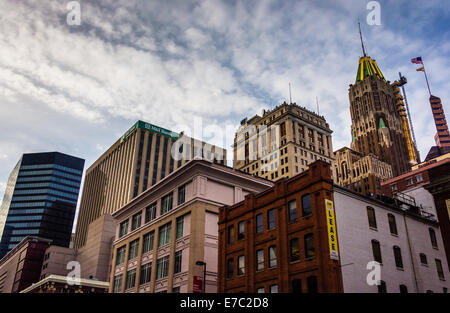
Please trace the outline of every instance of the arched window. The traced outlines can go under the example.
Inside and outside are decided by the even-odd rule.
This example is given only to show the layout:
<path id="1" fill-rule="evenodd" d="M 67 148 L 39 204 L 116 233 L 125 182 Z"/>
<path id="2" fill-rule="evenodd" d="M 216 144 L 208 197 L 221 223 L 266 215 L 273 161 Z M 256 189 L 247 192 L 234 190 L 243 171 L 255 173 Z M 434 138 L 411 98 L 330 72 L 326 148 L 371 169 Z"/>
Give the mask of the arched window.
<path id="1" fill-rule="evenodd" d="M 394 215 L 389 213 L 388 216 L 389 226 L 391 234 L 395 235 L 399 235 L 398 234 L 396 223 L 395 217 Z"/>
<path id="2" fill-rule="evenodd" d="M 429 231 L 431 243 L 434 248 L 437 248 L 438 247 L 437 242 L 436 235 L 434 229 L 430 228 L 429 227 Z"/>
<path id="3" fill-rule="evenodd" d="M 377 226 L 375 212 L 374 208 L 368 206 L 367 208 L 367 212 L 369 225 L 371 228 L 375 228 L 376 230 Z"/>
<path id="4" fill-rule="evenodd" d="M 380 281 L 380 284 L 378 286 L 378 293 L 387 293 L 387 289 L 385 281 Z"/>
<path id="5" fill-rule="evenodd" d="M 423 253 L 420 253 L 420 261 L 422 265 L 426 265 L 428 264 L 427 260 L 427 256 Z"/>
<path id="6" fill-rule="evenodd" d="M 373 256 L 375 261 L 381 264 L 382 262 L 381 250 L 379 241 L 378 241 L 374 239 L 371 241 L 372 245 Z"/>
<path id="7" fill-rule="evenodd" d="M 403 264 L 402 259 L 401 250 L 398 246 L 394 246 L 393 248 L 395 260 L 396 266 L 398 268 L 403 268 Z"/>
<path id="8" fill-rule="evenodd" d="M 408 293 L 407 286 L 403 284 L 402 283 L 399 287 L 400 289 L 400 293 L 404 294 Z"/>

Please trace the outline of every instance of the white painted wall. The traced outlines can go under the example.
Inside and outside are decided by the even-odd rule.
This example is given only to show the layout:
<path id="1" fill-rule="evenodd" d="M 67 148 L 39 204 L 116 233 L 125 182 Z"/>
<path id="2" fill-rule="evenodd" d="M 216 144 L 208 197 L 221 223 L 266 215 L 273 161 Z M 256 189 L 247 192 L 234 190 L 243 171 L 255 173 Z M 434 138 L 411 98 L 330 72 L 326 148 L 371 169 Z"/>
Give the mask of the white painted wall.
<path id="1" fill-rule="evenodd" d="M 444 287 L 450 289 L 450 278 L 441 236 L 440 229 L 408 216 L 404 219 L 404 214 L 366 198 L 335 187 L 334 196 L 340 255 L 343 275 L 344 292 L 349 293 L 355 292 L 370 293 L 378 292 L 377 286 L 369 286 L 365 280 L 370 271 L 366 269 L 368 262 L 373 261 L 373 257 L 371 240 L 375 239 L 380 242 L 382 258 L 381 279 L 386 282 L 387 292 L 396 293 L 400 291 L 399 286 L 402 284 L 407 286 L 409 292 L 424 292 L 428 290 L 438 293 L 442 293 Z M 377 229 L 371 229 L 368 225 L 367 206 L 374 207 L 377 223 Z M 400 246 L 403 262 L 403 269 L 398 269 L 395 264 L 393 246 Z M 393 214 L 396 219 L 398 236 L 392 235 L 389 228 L 387 213 Z M 441 259 L 446 281 L 439 280 L 436 269 L 435 258 Z M 429 227 L 435 228 L 438 244 L 438 251 L 432 247 L 428 230 Z M 428 267 L 420 265 L 419 253 L 426 253 L 428 260 Z M 408 243 L 407 229 L 410 237 L 411 247 Z M 415 269 L 413 270 L 413 260 Z"/>

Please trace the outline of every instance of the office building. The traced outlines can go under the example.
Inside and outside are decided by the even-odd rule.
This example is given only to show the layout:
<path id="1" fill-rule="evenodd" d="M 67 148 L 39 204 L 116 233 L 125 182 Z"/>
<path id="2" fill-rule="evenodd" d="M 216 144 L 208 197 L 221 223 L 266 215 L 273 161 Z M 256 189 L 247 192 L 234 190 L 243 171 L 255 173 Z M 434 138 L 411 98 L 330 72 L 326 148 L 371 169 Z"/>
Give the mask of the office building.
<path id="1" fill-rule="evenodd" d="M 308 170 L 291 178 L 281 179 L 271 188 L 256 195 L 251 194 L 245 197 L 244 201 L 220 209 L 219 218 L 219 257 L 218 288 L 219 292 L 232 293 L 310 293 L 323 292 L 334 293 L 343 292 L 338 242 L 339 234 L 336 230 L 333 203 L 333 185 L 331 177 L 330 165 L 322 161 L 317 161 L 310 165 Z"/>
<path id="2" fill-rule="evenodd" d="M 51 240 L 46 239 L 34 236 L 27 236 L 0 260 L 0 293 L 16 293 L 28 287 L 39 280 L 39 274 L 41 269 L 45 251 L 51 243 Z"/>
<path id="3" fill-rule="evenodd" d="M 84 164 L 85 160 L 57 152 L 49 152 L 47 153 L 37 153 L 23 154 L 19 161 L 10 175 L 0 211 L 0 232 L 1 236 L 0 251 L 0 258 L 13 248 L 28 235 L 38 236 L 52 240 L 53 244 L 61 246 L 69 246 Z"/>
<path id="4" fill-rule="evenodd" d="M 69 262 L 78 262 L 80 266 L 80 277 L 83 279 L 94 279 L 98 281 L 105 282 L 109 282 L 109 275 L 111 267 L 112 251 L 112 245 L 115 235 L 116 224 L 111 215 L 105 214 L 89 224 L 86 243 L 83 247 L 76 249 L 52 245 L 46 249 L 41 271 L 39 279 L 42 280 L 52 275 L 66 276 L 72 270 L 67 268 Z"/>
<path id="5" fill-rule="evenodd" d="M 217 292 L 218 228 L 217 224 L 220 206 L 231 205 L 244 199 L 247 194 L 260 192 L 272 186 L 272 182 L 240 172 L 229 167 L 204 160 L 192 160 L 145 191 L 115 212 L 113 216 L 117 223 L 113 251 L 110 292 L 117 293 L 166 293 L 179 292 L 183 293 L 202 292 Z"/>
<path id="6" fill-rule="evenodd" d="M 367 195 L 381 193 L 380 181 L 395 177 L 410 171 L 411 166 L 420 162 L 419 155 L 412 139 L 404 102 L 399 88 L 400 84 L 397 80 L 391 84 L 383 75 L 375 59 L 367 56 L 363 45 L 363 55 L 359 60 L 358 68 L 355 83 L 350 85 L 349 92 L 350 110 L 352 123 L 351 128 L 352 143 L 350 148 L 341 149 L 335 152 L 335 171 L 334 180 L 336 184 L 349 188 Z M 375 166 L 366 166 L 372 162 Z"/>
<path id="7" fill-rule="evenodd" d="M 225 164 L 226 160 L 226 150 L 205 143 L 151 124 L 139 120 L 99 158 L 87 169 L 84 183 L 83 194 L 81 198 L 79 213 L 73 246 L 77 249 L 85 245 L 88 225 L 96 219 L 105 214 L 111 214 L 131 200 L 183 165 L 188 161 L 197 157 L 201 157 Z M 183 155 L 177 160 L 171 154 L 172 147 Z M 182 147 L 178 146 L 180 142 L 184 143 Z"/>
<path id="8" fill-rule="evenodd" d="M 247 173 L 275 181 L 281 178 L 294 176 L 308 169 L 308 165 L 318 159 L 332 164 L 334 158 L 332 146 L 331 130 L 324 117 L 294 103 L 289 104 L 285 102 L 271 110 L 263 110 L 262 115 L 256 115 L 249 119 L 242 120 L 241 125 L 236 133 L 234 141 L 234 154 L 233 167 Z"/>

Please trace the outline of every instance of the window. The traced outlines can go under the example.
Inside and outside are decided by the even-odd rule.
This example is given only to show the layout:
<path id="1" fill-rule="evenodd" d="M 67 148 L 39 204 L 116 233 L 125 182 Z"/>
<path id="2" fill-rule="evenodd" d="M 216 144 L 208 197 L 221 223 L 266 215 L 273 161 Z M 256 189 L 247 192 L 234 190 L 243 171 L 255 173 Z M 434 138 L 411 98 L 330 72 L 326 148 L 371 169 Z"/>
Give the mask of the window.
<path id="1" fill-rule="evenodd" d="M 142 214 L 141 212 L 138 213 L 132 216 L 132 220 L 131 231 L 132 231 L 140 227 L 141 226 Z"/>
<path id="2" fill-rule="evenodd" d="M 302 196 L 302 216 L 307 216 L 312 214 L 312 210 L 311 203 L 310 194 L 309 194 Z"/>
<path id="3" fill-rule="evenodd" d="M 400 290 L 401 295 L 402 294 L 404 294 L 408 293 L 407 286 L 402 284 L 402 285 L 399 286 Z"/>
<path id="4" fill-rule="evenodd" d="M 228 244 L 233 244 L 234 242 L 234 226 L 229 226 L 228 229 Z"/>
<path id="5" fill-rule="evenodd" d="M 420 261 L 422 265 L 426 265 L 428 264 L 427 260 L 427 256 L 423 253 L 420 253 Z"/>
<path id="6" fill-rule="evenodd" d="M 161 203 L 161 215 L 162 215 L 172 210 L 173 206 L 173 194 L 172 192 L 162 198 Z"/>
<path id="7" fill-rule="evenodd" d="M 397 189 L 397 184 L 392 184 L 391 187 L 391 191 L 396 191 Z"/>
<path id="8" fill-rule="evenodd" d="M 158 247 L 170 243 L 171 223 L 168 223 L 164 225 L 160 227 L 159 228 L 159 234 Z"/>
<path id="9" fill-rule="evenodd" d="M 375 261 L 381 264 L 382 263 L 382 259 L 380 245 L 379 241 L 375 240 L 373 240 L 371 241 L 372 245 L 373 256 Z"/>
<path id="10" fill-rule="evenodd" d="M 176 218 L 176 239 L 183 237 L 184 225 L 184 216 L 183 216 Z"/>
<path id="11" fill-rule="evenodd" d="M 292 293 L 302 293 L 302 283 L 300 279 L 293 279 L 292 282 Z"/>
<path id="12" fill-rule="evenodd" d="M 125 289 L 129 289 L 134 287 L 135 285 L 136 273 L 136 269 L 132 269 L 132 270 L 127 271 L 126 276 L 126 282 Z"/>
<path id="13" fill-rule="evenodd" d="M 395 216 L 391 214 L 388 214 L 388 219 L 390 231 L 390 233 L 394 235 L 398 235 L 398 233 L 397 229 Z"/>
<path id="14" fill-rule="evenodd" d="M 316 293 L 318 292 L 318 288 L 317 277 L 315 276 L 310 276 L 308 277 L 307 278 L 307 283 L 308 293 Z"/>
<path id="15" fill-rule="evenodd" d="M 174 273 L 177 273 L 181 272 L 182 266 L 182 250 L 175 252 L 174 263 Z"/>
<path id="16" fill-rule="evenodd" d="M 165 256 L 157 260 L 157 275 L 156 279 L 160 279 L 168 276 L 169 264 L 169 256 Z"/>
<path id="17" fill-rule="evenodd" d="M 416 181 L 418 182 L 422 182 L 423 181 L 423 177 L 422 174 L 420 174 L 416 176 Z"/>
<path id="18" fill-rule="evenodd" d="M 157 206 L 156 202 L 150 205 L 146 208 L 145 219 L 145 223 L 147 223 L 152 220 L 156 218 L 156 206 Z"/>
<path id="19" fill-rule="evenodd" d="M 369 225 L 369 227 L 376 229 L 377 227 L 375 212 L 375 210 L 371 207 L 367 207 L 367 213 Z"/>
<path id="20" fill-rule="evenodd" d="M 431 228 L 429 228 L 429 231 L 431 243 L 434 248 L 437 248 L 438 247 L 437 242 L 435 231 Z"/>
<path id="21" fill-rule="evenodd" d="M 122 237 L 128 233 L 128 220 L 125 221 L 120 224 L 119 237 L 119 238 Z"/>
<path id="22" fill-rule="evenodd" d="M 262 249 L 256 251 L 256 267 L 257 271 L 264 270 L 264 250 Z"/>
<path id="23" fill-rule="evenodd" d="M 270 288 L 270 293 L 278 293 L 278 285 L 271 285 Z"/>
<path id="24" fill-rule="evenodd" d="M 136 239 L 130 243 L 129 252 L 129 260 L 136 258 L 138 254 L 139 244 L 139 239 Z"/>
<path id="25" fill-rule="evenodd" d="M 234 260 L 235 259 L 231 258 L 227 260 L 227 277 L 228 279 L 233 278 L 234 272 Z"/>
<path id="26" fill-rule="evenodd" d="M 113 288 L 113 293 L 117 293 L 121 292 L 122 284 L 123 274 L 119 274 L 114 277 Z"/>
<path id="27" fill-rule="evenodd" d="M 245 228 L 244 221 L 242 221 L 238 223 L 238 240 L 243 240 L 245 237 Z"/>
<path id="28" fill-rule="evenodd" d="M 264 287 L 259 287 L 261 288 L 257 288 L 257 293 L 265 293 L 265 291 Z"/>
<path id="29" fill-rule="evenodd" d="M 299 243 L 298 238 L 295 238 L 290 240 L 290 261 L 293 262 L 300 260 Z"/>
<path id="30" fill-rule="evenodd" d="M 123 246 L 117 249 L 116 260 L 116 265 L 118 265 L 124 263 L 125 258 L 126 246 Z"/>
<path id="31" fill-rule="evenodd" d="M 314 240 L 314 236 L 311 232 L 310 234 L 306 234 L 304 237 L 305 252 L 305 256 L 306 258 L 310 258 L 315 257 L 315 249 Z"/>
<path id="32" fill-rule="evenodd" d="M 289 217 L 289 221 L 295 221 L 297 219 L 297 215 L 296 200 L 293 200 L 288 203 Z"/>
<path id="33" fill-rule="evenodd" d="M 442 264 L 441 260 L 437 259 L 435 259 L 436 267 L 439 279 L 441 280 L 445 280 Z"/>
<path id="34" fill-rule="evenodd" d="M 412 185 L 413 183 L 413 178 L 409 178 L 406 180 L 406 184 L 408 185 Z"/>
<path id="35" fill-rule="evenodd" d="M 185 197 L 186 185 L 183 185 L 178 188 L 178 199 L 177 204 L 179 205 L 185 202 Z"/>
<path id="36" fill-rule="evenodd" d="M 237 275 L 240 276 L 245 274 L 245 259 L 244 255 L 242 255 L 238 257 L 238 270 Z"/>
<path id="37" fill-rule="evenodd" d="M 277 261 L 276 248 L 275 246 L 271 246 L 270 248 L 269 246 L 269 268 L 272 268 L 277 266 Z"/>
<path id="38" fill-rule="evenodd" d="M 268 230 L 274 229 L 275 227 L 275 209 L 271 209 L 267 211 L 267 216 Z"/>
<path id="39" fill-rule="evenodd" d="M 380 284 L 378 286 L 378 293 L 387 293 L 387 289 L 385 281 L 380 281 Z"/>
<path id="40" fill-rule="evenodd" d="M 262 233 L 263 229 L 263 214 L 257 214 L 256 217 L 256 233 Z"/>
<path id="41" fill-rule="evenodd" d="M 140 285 L 148 283 L 151 279 L 152 264 L 151 262 L 141 266 L 140 275 Z"/>
<path id="42" fill-rule="evenodd" d="M 154 242 L 154 231 L 151 231 L 151 232 L 144 235 L 143 238 L 143 254 L 145 253 L 153 250 Z"/>
<path id="43" fill-rule="evenodd" d="M 403 264 L 402 259 L 401 250 L 398 246 L 394 246 L 393 248 L 395 261 L 397 269 L 398 268 L 403 268 Z"/>

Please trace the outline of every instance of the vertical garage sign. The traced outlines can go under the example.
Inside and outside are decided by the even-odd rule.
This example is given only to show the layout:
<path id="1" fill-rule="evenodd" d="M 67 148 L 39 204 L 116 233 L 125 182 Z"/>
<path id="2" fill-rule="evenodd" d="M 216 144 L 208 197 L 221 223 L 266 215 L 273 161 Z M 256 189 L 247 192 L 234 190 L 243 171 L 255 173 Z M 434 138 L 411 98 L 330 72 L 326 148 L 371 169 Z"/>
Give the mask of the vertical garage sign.
<path id="1" fill-rule="evenodd" d="M 335 217 L 333 203 L 331 200 L 325 199 L 326 212 L 327 226 L 328 236 L 329 242 L 330 258 L 334 260 L 339 260 L 338 245 L 336 232 L 337 230 Z"/>

